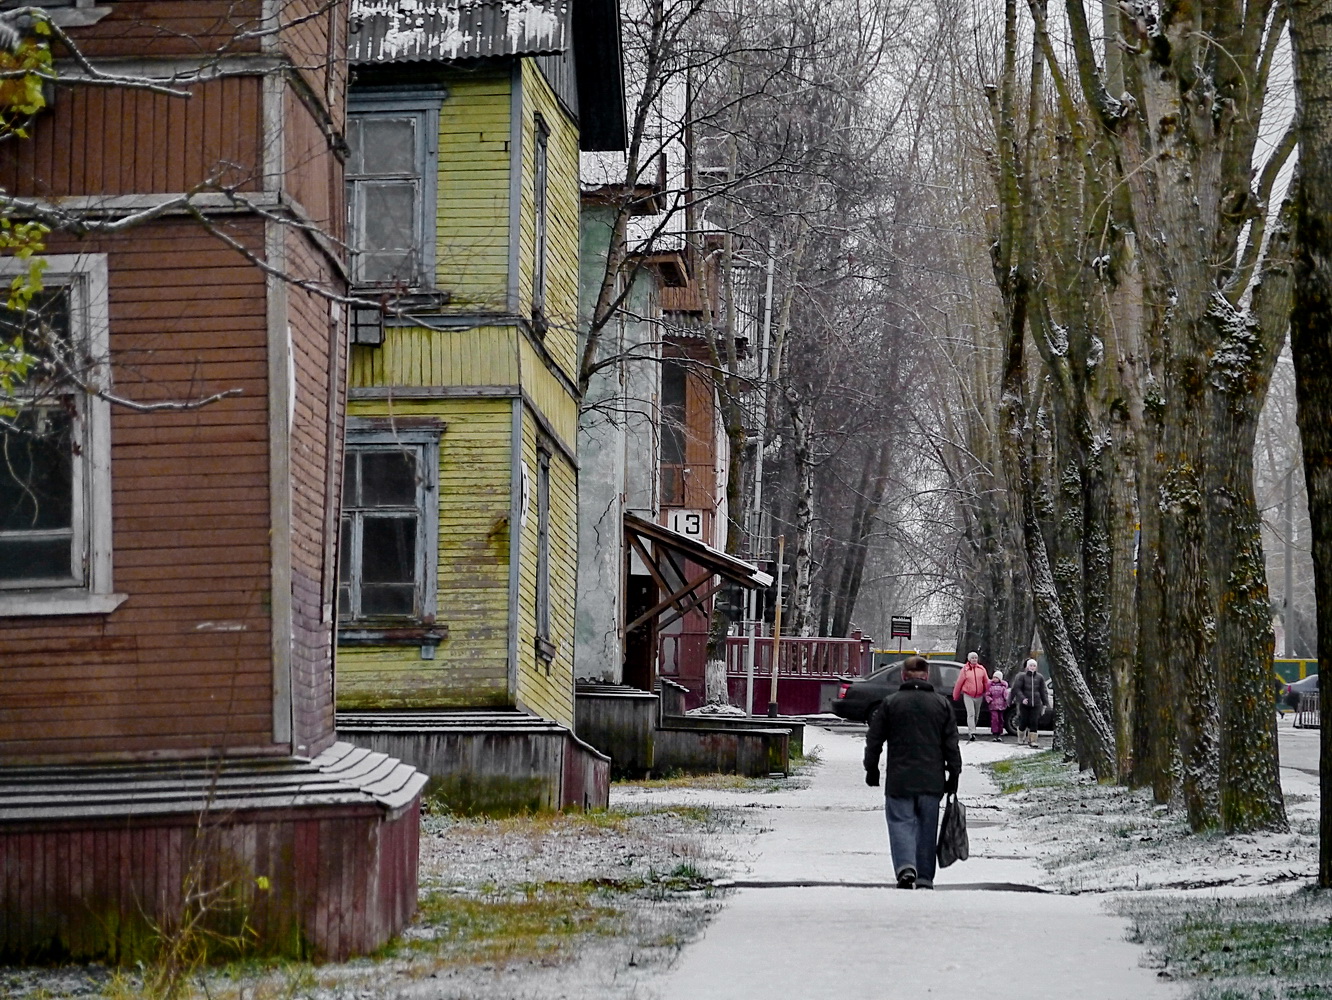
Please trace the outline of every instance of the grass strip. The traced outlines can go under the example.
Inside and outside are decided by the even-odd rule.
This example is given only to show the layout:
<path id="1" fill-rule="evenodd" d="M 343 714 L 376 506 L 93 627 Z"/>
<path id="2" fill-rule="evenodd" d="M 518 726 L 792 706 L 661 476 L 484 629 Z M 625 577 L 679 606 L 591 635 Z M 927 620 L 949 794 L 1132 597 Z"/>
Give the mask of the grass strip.
<path id="1" fill-rule="evenodd" d="M 1188 1000 L 1310 1000 L 1332 996 L 1332 892 L 1307 887 L 1293 893 L 1274 896 L 1224 898 L 1178 895 L 1122 898 L 1114 908 L 1131 922 L 1130 940 L 1147 946 L 1160 968 L 1157 975 L 1189 985 Z"/>
<path id="2" fill-rule="evenodd" d="M 1076 764 L 1066 763 L 1061 752 L 1051 750 L 1032 753 L 995 762 L 989 766 L 998 783 L 1002 794 L 1008 794 L 1040 788 L 1063 787 L 1074 783 L 1079 773 Z"/>

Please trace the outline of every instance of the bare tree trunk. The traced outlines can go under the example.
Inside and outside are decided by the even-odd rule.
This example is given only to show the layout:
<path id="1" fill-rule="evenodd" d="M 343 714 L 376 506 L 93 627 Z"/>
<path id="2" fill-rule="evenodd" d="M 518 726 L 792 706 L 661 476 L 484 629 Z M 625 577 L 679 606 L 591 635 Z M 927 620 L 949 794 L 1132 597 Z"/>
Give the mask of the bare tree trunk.
<path id="1" fill-rule="evenodd" d="M 1074 653 L 1050 562 L 1037 504 L 1037 491 L 1028 444 L 1028 392 L 1025 353 L 1026 332 L 1038 282 L 1035 275 L 1036 223 L 1040 206 L 1033 184 L 1043 97 L 1044 56 L 1039 47 L 1032 52 L 1027 131 L 1021 146 L 1018 141 L 1016 92 L 1017 16 L 1015 0 L 1005 0 L 1004 80 L 992 99 L 999 141 L 1000 234 L 993 247 L 993 267 L 1005 308 L 1004 366 L 1001 395 L 1000 449 L 1011 489 L 1019 497 L 1025 553 L 1038 629 L 1060 697 L 1060 709 L 1073 729 L 1080 753 L 1103 780 L 1114 776 L 1116 759 L 1113 732 L 1093 698 Z"/>
<path id="2" fill-rule="evenodd" d="M 1138 567 L 1137 690 L 1140 706 L 1136 739 L 1137 783 L 1151 785 L 1157 804 L 1168 804 L 1174 798 L 1178 777 L 1174 769 L 1176 734 L 1174 684 L 1164 639 L 1167 627 L 1165 617 L 1166 568 L 1163 555 L 1162 522 L 1159 501 L 1161 470 L 1156 458 L 1163 450 L 1160 425 L 1153 418 L 1147 425 L 1143 451 L 1147 455 L 1138 468 L 1140 532 Z"/>
<path id="3" fill-rule="evenodd" d="M 1298 413 L 1310 514 L 1315 583 L 1320 674 L 1332 676 L 1321 668 L 1332 670 L 1332 23 L 1321 0 L 1289 0 L 1298 108 L 1300 156 L 1294 192 L 1296 278 L 1290 336 L 1296 371 Z M 1319 885 L 1332 888 L 1332 725 L 1324 725 L 1320 734 L 1320 818 Z M 1332 685 L 1319 685 L 1322 718 L 1332 720 Z"/>
<path id="4" fill-rule="evenodd" d="M 1025 325 L 1025 291 L 1017 289 L 1004 383 L 1003 440 L 1006 463 L 1013 477 L 1014 489 L 1020 495 L 1027 562 L 1038 626 L 1054 681 L 1061 694 L 1059 705 L 1075 735 L 1078 746 L 1099 778 L 1108 779 L 1115 774 L 1116 755 L 1113 732 L 1096 704 L 1073 653 L 1049 562 L 1036 508 L 1030 462 L 1024 442 L 1026 415 L 1025 365 L 1022 360 L 1023 329 Z"/>
<path id="5" fill-rule="evenodd" d="M 792 425 L 793 453 L 796 471 L 795 525 L 796 547 L 792 585 L 792 601 L 790 631 L 791 636 L 807 635 L 813 614 L 812 590 L 814 525 L 814 468 L 809 421 L 805 403 L 794 390 L 788 388 L 787 395 Z"/>
<path id="6" fill-rule="evenodd" d="M 1118 757 L 1117 770 L 1120 782 L 1131 782 L 1136 771 L 1136 735 L 1139 709 L 1136 663 L 1138 629 L 1137 625 L 1135 543 L 1137 517 L 1134 496 L 1135 481 L 1131 475 L 1132 455 L 1126 462 L 1120 455 L 1109 474 L 1110 484 L 1109 506 L 1110 556 L 1108 598 L 1109 632 L 1108 636 L 1112 710 Z"/>

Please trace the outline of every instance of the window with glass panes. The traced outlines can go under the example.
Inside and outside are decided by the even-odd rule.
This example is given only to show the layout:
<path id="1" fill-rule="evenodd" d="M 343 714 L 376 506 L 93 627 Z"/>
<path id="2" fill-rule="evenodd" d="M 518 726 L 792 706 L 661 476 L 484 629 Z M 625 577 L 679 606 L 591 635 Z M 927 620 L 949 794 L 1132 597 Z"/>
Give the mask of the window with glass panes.
<path id="1" fill-rule="evenodd" d="M 428 105 L 410 101 L 362 99 L 354 104 L 347 121 L 348 156 L 346 166 L 348 216 L 353 282 L 371 285 L 397 285 L 415 289 L 429 287 L 433 258 L 434 226 L 435 149 L 438 127 L 438 100 Z"/>
<path id="2" fill-rule="evenodd" d="M 539 651 L 549 659 L 548 651 L 539 644 L 550 641 L 551 627 L 550 480 L 551 452 L 543 447 L 538 453 L 537 504 L 538 523 L 537 535 L 536 623 Z"/>
<path id="3" fill-rule="evenodd" d="M 350 428 L 345 456 L 339 563 L 339 618 L 348 621 L 386 618 L 419 620 L 434 613 L 433 577 L 436 515 L 435 468 L 437 464 L 437 435 L 414 433 L 415 442 L 390 434 L 358 434 Z"/>
<path id="4" fill-rule="evenodd" d="M 542 319 L 546 307 L 547 275 L 548 201 L 549 163 L 548 154 L 550 130 L 543 117 L 537 113 L 535 120 L 534 185 L 534 250 L 533 273 L 533 311 L 536 318 Z"/>
<path id="5" fill-rule="evenodd" d="M 346 455 L 342 517 L 339 609 L 341 616 L 353 619 L 371 617 L 419 617 L 421 613 L 419 559 L 421 551 L 421 521 L 420 456 L 416 448 L 360 446 L 348 447 Z"/>
<path id="6" fill-rule="evenodd" d="M 0 588 L 83 587 L 87 581 L 84 487 L 85 469 L 81 457 L 79 395 L 61 382 L 62 363 L 71 357 L 71 287 L 58 285 L 38 293 L 25 310 L 0 309 L 0 344 L 21 343 L 24 353 L 34 360 L 16 394 L 17 415 L 0 419 Z"/>

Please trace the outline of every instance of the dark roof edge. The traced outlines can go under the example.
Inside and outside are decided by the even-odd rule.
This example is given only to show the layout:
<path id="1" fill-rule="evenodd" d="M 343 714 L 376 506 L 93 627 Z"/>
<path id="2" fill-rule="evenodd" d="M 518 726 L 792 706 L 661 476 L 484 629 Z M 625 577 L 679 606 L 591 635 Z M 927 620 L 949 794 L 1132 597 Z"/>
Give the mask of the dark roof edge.
<path id="1" fill-rule="evenodd" d="M 618 151 L 627 147 L 623 58 L 621 38 L 619 0 L 574 0 L 572 14 L 572 38 L 576 63 L 580 134 L 580 148 L 585 151 Z"/>

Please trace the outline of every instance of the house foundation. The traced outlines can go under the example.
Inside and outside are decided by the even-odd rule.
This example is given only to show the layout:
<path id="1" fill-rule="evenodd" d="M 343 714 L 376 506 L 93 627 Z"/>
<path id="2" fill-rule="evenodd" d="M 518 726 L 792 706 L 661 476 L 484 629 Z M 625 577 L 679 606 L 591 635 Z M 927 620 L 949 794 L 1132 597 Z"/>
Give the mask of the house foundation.
<path id="1" fill-rule="evenodd" d="M 409 921 L 415 908 L 420 792 L 426 778 L 395 758 L 337 742 L 314 759 L 249 757 L 215 761 L 15 767 L 0 768 L 0 961 L 20 962 L 107 960 L 123 964 L 150 960 L 187 934 L 207 934 L 209 951 L 216 959 L 256 953 L 336 961 L 374 950 Z"/>

